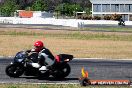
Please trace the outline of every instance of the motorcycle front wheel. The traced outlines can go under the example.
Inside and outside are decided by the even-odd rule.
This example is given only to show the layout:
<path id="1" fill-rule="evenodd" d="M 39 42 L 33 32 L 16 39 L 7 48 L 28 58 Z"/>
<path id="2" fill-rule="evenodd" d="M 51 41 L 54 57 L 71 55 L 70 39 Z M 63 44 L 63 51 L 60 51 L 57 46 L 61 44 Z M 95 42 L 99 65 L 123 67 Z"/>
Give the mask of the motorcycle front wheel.
<path id="1" fill-rule="evenodd" d="M 24 73 L 24 69 L 22 65 L 15 64 L 11 64 L 7 66 L 5 70 L 5 71 L 8 76 L 16 78 L 20 76 Z"/>
<path id="2" fill-rule="evenodd" d="M 51 75 L 55 78 L 60 78 L 58 79 L 63 78 L 64 78 L 68 76 L 70 74 L 71 70 L 70 66 L 68 65 L 70 64 L 65 64 L 61 66 L 59 67 L 61 68 L 56 69 L 54 73 L 54 74 Z"/>

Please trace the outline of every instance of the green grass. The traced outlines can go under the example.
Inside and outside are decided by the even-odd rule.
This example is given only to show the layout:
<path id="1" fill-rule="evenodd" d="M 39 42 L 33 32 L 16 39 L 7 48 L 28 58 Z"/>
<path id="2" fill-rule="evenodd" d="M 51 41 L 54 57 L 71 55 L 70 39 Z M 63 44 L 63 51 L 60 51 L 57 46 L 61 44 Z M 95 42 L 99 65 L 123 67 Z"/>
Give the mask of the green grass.
<path id="1" fill-rule="evenodd" d="M 132 32 L 132 28 L 128 28 L 120 27 L 109 27 L 105 28 L 84 28 L 79 30 L 84 30 L 84 31 L 88 30 L 86 31 L 91 30 L 96 30 L 109 31 L 116 32 L 123 31 Z"/>
<path id="2" fill-rule="evenodd" d="M 110 35 L 103 33 L 92 34 L 92 32 L 90 35 L 90 33 L 86 35 L 87 34 L 74 33 L 76 34 L 68 35 L 67 37 L 65 36 L 67 38 L 79 39 L 86 40 L 108 40 L 121 41 L 132 41 L 132 35 L 120 35 L 112 34 Z"/>
<path id="3" fill-rule="evenodd" d="M 19 85 L 17 84 L 2 84 L 1 83 L 0 88 L 131 88 L 131 87 L 126 85 L 122 86 L 120 85 L 116 86 L 108 85 L 110 86 L 106 85 L 102 86 L 104 85 L 97 85 L 99 86 L 95 85 L 91 86 L 93 85 L 89 86 L 83 87 L 78 84 L 56 84 L 52 85 L 48 84 L 22 84 L 24 85 L 20 84 Z"/>
<path id="4" fill-rule="evenodd" d="M 74 39 L 89 40 L 94 40 L 92 39 L 97 40 L 107 40 L 122 41 L 132 41 L 132 34 L 130 35 L 131 34 L 127 35 L 119 35 L 112 33 L 114 34 L 99 33 L 94 33 L 96 34 L 91 33 L 87 33 L 89 34 L 82 33 L 78 31 L 76 31 L 72 33 L 68 33 L 64 34 L 60 33 L 47 34 L 49 33 L 46 34 L 42 32 L 43 33 L 39 32 L 40 33 L 32 32 L 28 32 L 24 31 L 18 32 L 14 30 L 15 31 L 0 31 L 0 35 L 5 35 L 20 36 L 40 36 L 49 37 L 53 37 L 63 39 Z M 117 28 L 116 30 L 118 30 Z"/>

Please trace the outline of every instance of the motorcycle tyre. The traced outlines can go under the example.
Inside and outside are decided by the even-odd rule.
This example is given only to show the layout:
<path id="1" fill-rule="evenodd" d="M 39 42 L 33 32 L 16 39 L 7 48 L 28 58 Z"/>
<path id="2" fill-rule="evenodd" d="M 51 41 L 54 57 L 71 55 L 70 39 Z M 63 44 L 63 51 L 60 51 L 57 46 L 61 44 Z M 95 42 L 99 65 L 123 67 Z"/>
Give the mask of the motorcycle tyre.
<path id="1" fill-rule="evenodd" d="M 5 71 L 7 75 L 11 77 L 17 78 L 20 76 L 24 73 L 24 69 L 23 66 L 17 64 L 11 64 L 7 66 Z M 8 70 L 13 69 L 10 71 L 15 70 L 15 71 L 11 72 Z M 14 72 L 17 71 L 15 74 Z M 18 68 L 19 68 L 19 69 Z M 17 71 L 18 70 L 18 71 Z"/>
<path id="2" fill-rule="evenodd" d="M 65 64 L 59 67 L 62 67 L 58 69 L 57 69 L 54 74 L 52 74 L 53 77 L 57 79 L 61 79 L 66 77 L 70 74 L 71 70 L 70 66 L 68 65 L 70 64 Z M 62 70 L 66 69 L 66 71 L 65 72 Z"/>
<path id="3" fill-rule="evenodd" d="M 41 79 L 49 78 L 50 74 L 49 71 L 44 72 L 46 73 L 39 72 L 38 78 Z"/>

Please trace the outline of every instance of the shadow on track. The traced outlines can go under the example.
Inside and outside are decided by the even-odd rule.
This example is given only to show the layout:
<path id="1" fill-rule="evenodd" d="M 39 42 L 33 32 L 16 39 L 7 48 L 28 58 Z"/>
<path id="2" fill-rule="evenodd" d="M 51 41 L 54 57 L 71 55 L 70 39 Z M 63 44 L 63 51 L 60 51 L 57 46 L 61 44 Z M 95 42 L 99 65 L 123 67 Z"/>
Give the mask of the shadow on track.
<path id="1" fill-rule="evenodd" d="M 32 76 L 28 77 L 30 76 L 23 76 L 18 78 L 32 79 L 44 80 L 53 81 L 63 81 L 74 80 L 78 80 L 78 78 L 62 78 L 64 79 L 60 78 L 62 79 L 51 77 L 45 78 L 41 78 Z"/>

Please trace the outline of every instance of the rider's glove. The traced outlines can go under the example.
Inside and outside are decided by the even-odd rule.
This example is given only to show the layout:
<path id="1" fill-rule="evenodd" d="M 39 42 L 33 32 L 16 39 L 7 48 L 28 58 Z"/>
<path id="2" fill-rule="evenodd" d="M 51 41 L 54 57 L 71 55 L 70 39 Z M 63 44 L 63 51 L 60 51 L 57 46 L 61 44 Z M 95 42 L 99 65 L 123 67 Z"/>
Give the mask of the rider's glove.
<path id="1" fill-rule="evenodd" d="M 30 53 L 32 51 L 30 50 L 26 50 L 27 53 Z"/>

